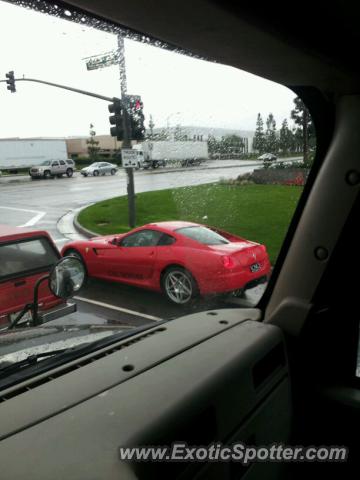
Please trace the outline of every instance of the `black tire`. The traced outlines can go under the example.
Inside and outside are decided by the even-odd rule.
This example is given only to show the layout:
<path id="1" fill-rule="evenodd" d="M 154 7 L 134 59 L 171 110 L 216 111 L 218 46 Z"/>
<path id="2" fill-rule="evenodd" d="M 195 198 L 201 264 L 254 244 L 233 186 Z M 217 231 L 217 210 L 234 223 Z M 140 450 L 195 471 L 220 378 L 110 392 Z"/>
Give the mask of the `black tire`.
<path id="1" fill-rule="evenodd" d="M 182 306 L 186 306 L 192 303 L 195 297 L 199 296 L 199 290 L 196 281 L 191 273 L 187 270 L 179 266 L 171 266 L 163 274 L 161 280 L 161 286 L 164 293 L 168 300 L 173 303 Z"/>
<path id="2" fill-rule="evenodd" d="M 116 174 L 116 170 L 115 169 L 111 169 L 111 173 L 110 171 L 111 175 L 115 175 Z"/>
<path id="3" fill-rule="evenodd" d="M 44 179 L 50 179 L 51 177 L 51 172 L 48 170 L 46 170 L 43 175 Z"/>
<path id="4" fill-rule="evenodd" d="M 87 177 L 88 175 L 89 174 L 86 173 L 82 174 L 84 177 Z"/>
<path id="5" fill-rule="evenodd" d="M 71 178 L 73 175 L 73 170 L 72 168 L 68 168 L 66 171 L 66 174 L 68 178 Z"/>
<path id="6" fill-rule="evenodd" d="M 99 172 L 100 171 L 96 170 L 93 172 L 93 176 L 99 176 Z"/>

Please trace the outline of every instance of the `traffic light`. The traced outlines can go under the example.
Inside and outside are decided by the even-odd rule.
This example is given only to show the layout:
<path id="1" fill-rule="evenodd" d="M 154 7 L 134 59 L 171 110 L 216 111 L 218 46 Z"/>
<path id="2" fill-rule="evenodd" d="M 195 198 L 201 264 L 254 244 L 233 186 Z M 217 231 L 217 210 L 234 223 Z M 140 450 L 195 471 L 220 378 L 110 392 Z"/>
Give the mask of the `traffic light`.
<path id="1" fill-rule="evenodd" d="M 122 141 L 124 137 L 124 117 L 123 106 L 121 100 L 117 98 L 113 98 L 113 103 L 108 106 L 108 111 L 114 115 L 109 117 L 110 124 L 115 126 L 110 128 L 110 132 L 111 136 L 116 137 L 118 141 Z"/>
<path id="2" fill-rule="evenodd" d="M 7 80 L 6 81 L 7 85 L 7 89 L 11 91 L 11 93 L 17 92 L 16 91 L 14 73 L 14 71 L 9 71 L 6 75 Z"/>
<path id="3" fill-rule="evenodd" d="M 144 140 L 145 136 L 144 116 L 143 111 L 143 104 L 140 96 L 134 95 L 127 95 L 127 105 L 130 118 L 131 134 L 131 138 L 134 140 Z"/>

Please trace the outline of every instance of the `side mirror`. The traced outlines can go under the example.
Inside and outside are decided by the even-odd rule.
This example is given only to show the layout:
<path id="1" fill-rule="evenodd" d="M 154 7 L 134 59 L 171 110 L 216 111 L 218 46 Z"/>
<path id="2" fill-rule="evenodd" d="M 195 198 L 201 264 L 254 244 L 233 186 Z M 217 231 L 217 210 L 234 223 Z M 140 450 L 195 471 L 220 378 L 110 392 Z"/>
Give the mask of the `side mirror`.
<path id="1" fill-rule="evenodd" d="M 120 242 L 119 238 L 115 237 L 108 242 L 113 245 L 120 246 Z"/>
<path id="2" fill-rule="evenodd" d="M 39 289 L 40 285 L 47 280 L 50 291 L 56 296 L 63 299 L 69 298 L 78 292 L 84 284 L 86 279 L 86 270 L 81 260 L 75 257 L 63 257 L 54 265 L 50 273 L 39 278 L 36 283 L 34 289 L 34 296 L 33 303 L 26 304 L 21 312 L 9 326 L 8 329 L 12 329 L 15 328 L 26 312 L 30 310 L 32 311 L 32 320 L 27 324 L 34 326 L 45 322 L 39 317 L 38 311 L 39 307 L 38 303 Z"/>
<path id="3" fill-rule="evenodd" d="M 82 261 L 75 257 L 64 257 L 57 262 L 52 269 L 49 276 L 49 288 L 54 295 L 60 298 L 66 299 L 77 293 L 82 287 L 86 278 L 86 271 Z"/>

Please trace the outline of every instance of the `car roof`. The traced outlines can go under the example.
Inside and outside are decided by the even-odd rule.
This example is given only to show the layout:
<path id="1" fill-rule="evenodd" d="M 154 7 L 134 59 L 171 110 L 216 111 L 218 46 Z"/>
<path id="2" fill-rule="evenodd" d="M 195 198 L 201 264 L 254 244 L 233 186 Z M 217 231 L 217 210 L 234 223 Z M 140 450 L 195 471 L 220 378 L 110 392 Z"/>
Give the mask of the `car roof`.
<path id="1" fill-rule="evenodd" d="M 39 230 L 33 230 L 21 227 L 16 227 L 0 224 L 0 243 L 7 242 L 13 240 L 18 240 L 22 238 L 45 236 L 48 238 L 50 238 L 49 234 L 45 231 Z"/>
<path id="2" fill-rule="evenodd" d="M 199 224 L 191 222 L 181 221 L 163 221 L 165 222 L 161 222 L 151 223 L 144 226 L 147 227 L 157 227 L 161 229 L 172 231 L 176 231 L 176 230 L 181 228 L 199 226 Z"/>

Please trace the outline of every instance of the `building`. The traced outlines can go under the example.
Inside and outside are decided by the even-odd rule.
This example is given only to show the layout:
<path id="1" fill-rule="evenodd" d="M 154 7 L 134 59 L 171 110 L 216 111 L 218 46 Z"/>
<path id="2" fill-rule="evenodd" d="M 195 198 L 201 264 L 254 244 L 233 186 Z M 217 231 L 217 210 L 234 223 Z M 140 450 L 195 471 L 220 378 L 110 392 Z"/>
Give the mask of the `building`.
<path id="1" fill-rule="evenodd" d="M 71 137 L 65 138 L 66 143 L 69 156 L 75 159 L 78 157 L 88 157 L 88 146 L 87 141 L 89 140 L 89 136 L 81 136 L 77 137 Z M 122 142 L 113 137 L 109 135 L 97 135 L 93 137 L 95 141 L 99 142 L 98 146 L 99 148 L 99 154 L 105 157 L 109 157 L 111 156 L 122 148 Z M 138 142 L 133 141 L 132 144 L 136 144 Z"/>
<path id="2" fill-rule="evenodd" d="M 168 138 L 173 139 L 180 139 L 184 141 L 207 141 L 212 137 L 219 141 L 224 137 L 231 135 L 236 135 L 242 138 L 244 145 L 244 153 L 250 153 L 253 151 L 252 146 L 255 131 L 223 128 L 190 126 L 178 126 L 166 128 L 154 128 L 153 131 L 154 136 L 159 135 L 164 135 Z"/>

